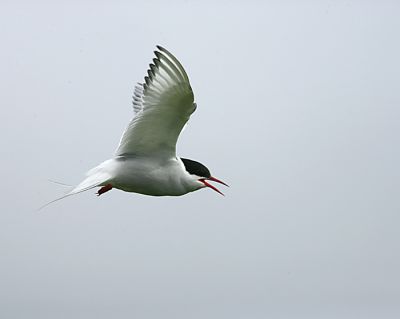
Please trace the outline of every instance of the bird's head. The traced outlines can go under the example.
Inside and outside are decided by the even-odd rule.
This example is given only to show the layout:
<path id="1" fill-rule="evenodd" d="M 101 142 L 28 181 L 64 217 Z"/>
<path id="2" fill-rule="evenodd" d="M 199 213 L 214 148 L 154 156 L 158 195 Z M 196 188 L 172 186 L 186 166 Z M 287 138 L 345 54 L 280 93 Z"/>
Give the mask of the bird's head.
<path id="1" fill-rule="evenodd" d="M 197 189 L 203 188 L 207 187 L 212 189 L 222 195 L 225 195 L 221 191 L 208 182 L 211 181 L 216 182 L 224 185 L 230 187 L 226 183 L 212 176 L 208 168 L 202 164 L 198 162 L 189 159 L 181 158 L 186 170 L 193 178 L 195 182 L 198 187 Z"/>

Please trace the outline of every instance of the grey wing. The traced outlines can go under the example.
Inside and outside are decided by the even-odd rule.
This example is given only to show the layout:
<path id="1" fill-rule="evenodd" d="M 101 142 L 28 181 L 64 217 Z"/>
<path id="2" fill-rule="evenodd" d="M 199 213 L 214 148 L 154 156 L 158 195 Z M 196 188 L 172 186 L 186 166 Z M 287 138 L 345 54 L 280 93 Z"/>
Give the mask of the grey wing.
<path id="1" fill-rule="evenodd" d="M 196 108 L 194 101 L 194 97 L 187 74 L 178 60 L 167 50 L 157 45 L 159 51 L 155 51 L 156 58 L 154 58 L 143 84 L 138 84 L 135 88 L 133 98 L 133 108 L 136 115 L 131 121 L 123 134 L 119 145 L 115 155 L 151 155 L 156 153 L 165 156 L 174 157 L 175 153 L 177 140 L 182 129 Z"/>

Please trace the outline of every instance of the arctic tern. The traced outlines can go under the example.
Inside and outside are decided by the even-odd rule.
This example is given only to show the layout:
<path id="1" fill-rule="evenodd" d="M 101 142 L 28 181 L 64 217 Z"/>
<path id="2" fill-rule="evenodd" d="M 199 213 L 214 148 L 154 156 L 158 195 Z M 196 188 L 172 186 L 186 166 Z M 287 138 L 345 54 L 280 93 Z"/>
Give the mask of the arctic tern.
<path id="1" fill-rule="evenodd" d="M 113 158 L 107 160 L 87 172 L 85 179 L 65 195 L 47 204 L 49 204 L 66 197 L 98 187 L 97 196 L 101 195 L 114 188 L 129 192 L 155 196 L 180 196 L 204 188 L 210 188 L 223 195 L 224 194 L 209 182 L 216 182 L 228 186 L 222 181 L 212 176 L 208 168 L 199 162 L 189 159 L 177 157 L 176 152 L 176 144 L 180 133 L 192 114 L 196 109 L 193 92 L 187 75 L 181 63 L 167 50 L 161 46 L 157 46 L 158 50 L 154 51 L 155 55 L 143 83 L 138 83 L 134 89 L 133 100 L 133 106 L 134 116 L 125 130 Z"/>

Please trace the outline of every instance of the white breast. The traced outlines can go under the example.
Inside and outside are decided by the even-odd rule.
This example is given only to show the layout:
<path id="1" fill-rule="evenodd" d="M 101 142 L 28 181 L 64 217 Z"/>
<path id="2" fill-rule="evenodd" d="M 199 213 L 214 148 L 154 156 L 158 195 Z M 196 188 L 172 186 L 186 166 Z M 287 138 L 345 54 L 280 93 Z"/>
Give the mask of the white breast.
<path id="1" fill-rule="evenodd" d="M 163 160 L 152 157 L 121 156 L 114 159 L 116 168 L 110 183 L 116 188 L 129 192 L 134 192 L 148 195 L 159 196 L 179 196 L 196 190 L 203 187 L 200 183 L 184 169 L 182 162 L 175 158 L 168 160 Z"/>

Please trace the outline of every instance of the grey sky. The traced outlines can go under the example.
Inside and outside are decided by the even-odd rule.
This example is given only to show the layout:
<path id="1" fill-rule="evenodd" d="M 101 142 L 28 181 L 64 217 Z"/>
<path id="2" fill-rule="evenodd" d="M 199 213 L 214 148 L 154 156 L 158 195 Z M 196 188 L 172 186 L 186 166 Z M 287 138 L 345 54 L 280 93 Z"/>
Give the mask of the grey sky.
<path id="1" fill-rule="evenodd" d="M 275 1 L 260 3 L 171 1 L 165 2 L 101 1 L 27 2 L 2 1 L 0 5 L 0 64 L 2 165 L 0 232 L 0 318 L 219 318 L 400 318 L 399 188 L 400 87 L 399 3 L 395 1 Z M 156 44 L 164 45 L 180 59 L 189 74 L 198 108 L 179 141 L 178 154 L 205 163 L 215 176 L 229 183 L 225 199 L 209 189 L 176 198 L 157 198 L 115 191 L 98 198 L 91 191 L 57 203 L 38 214 L 34 209 L 65 192 L 64 187 L 47 182 L 47 178 L 75 185 L 87 170 L 111 156 L 132 113 L 131 98 L 134 83 L 142 80 Z"/>

